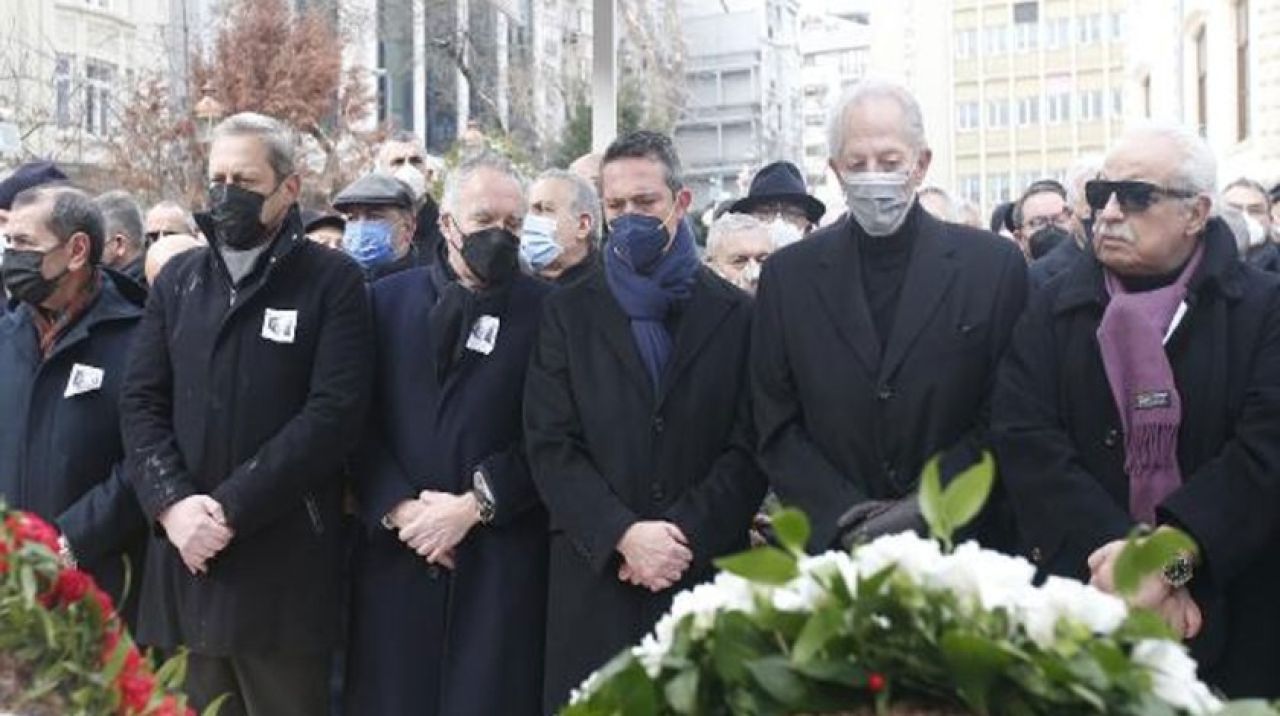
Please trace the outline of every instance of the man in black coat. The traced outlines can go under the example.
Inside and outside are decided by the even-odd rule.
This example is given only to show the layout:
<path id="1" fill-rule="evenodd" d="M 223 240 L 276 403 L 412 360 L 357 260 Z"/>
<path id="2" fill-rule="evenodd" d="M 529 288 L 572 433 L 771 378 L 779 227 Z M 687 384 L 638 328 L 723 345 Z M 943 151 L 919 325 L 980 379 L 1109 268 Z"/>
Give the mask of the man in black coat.
<path id="1" fill-rule="evenodd" d="M 126 568 L 138 582 L 147 525 L 121 468 L 124 456 L 117 405 L 127 357 L 142 311 L 138 290 L 123 277 L 100 270 L 104 241 L 103 218 L 90 197 L 75 188 L 46 186 L 27 190 L 17 196 L 5 230 L 9 240 L 0 269 L 7 289 L 19 303 L 17 309 L 0 317 L 0 496 L 10 507 L 32 511 L 59 528 L 62 561 L 89 571 L 114 599 L 131 625 L 136 615 L 136 588 L 124 599 Z"/>
<path id="2" fill-rule="evenodd" d="M 1096 218 L 1093 259 L 1079 261 L 1036 296 L 1015 333 L 993 400 L 993 441 L 1021 534 L 1021 549 L 1043 572 L 1089 580 L 1105 590 L 1113 590 L 1112 567 L 1128 533 L 1137 525 L 1170 525 L 1187 532 L 1199 547 L 1196 555 L 1180 555 L 1142 585 L 1133 602 L 1159 611 L 1173 628 L 1187 638 L 1207 680 L 1233 697 L 1279 697 L 1280 571 L 1280 360 L 1280 280 L 1238 260 L 1231 231 L 1222 220 L 1209 218 L 1215 184 L 1213 155 L 1200 138 L 1183 129 L 1148 129 L 1129 133 L 1109 155 L 1101 176 L 1087 187 Z"/>
<path id="3" fill-rule="evenodd" d="M 338 637 L 337 583 L 342 463 L 360 432 L 371 385 L 371 327 L 363 275 L 352 260 L 306 239 L 295 202 L 300 187 L 289 130 L 270 117 L 243 112 L 226 119 L 215 129 L 209 163 L 211 213 L 197 217 L 211 246 L 180 254 L 162 271 L 152 289 L 127 374 L 122 405 L 129 474 L 146 515 L 156 523 L 142 589 L 140 640 L 168 649 L 186 645 L 190 650 L 187 690 L 200 708 L 221 693 L 231 693 L 222 714 L 326 714 L 331 651 Z"/>
<path id="4" fill-rule="evenodd" d="M 678 159 L 668 137 L 639 131 L 615 141 L 605 154 L 602 170 L 606 216 L 612 223 L 603 271 L 549 296 L 528 375 L 525 398 L 525 429 L 533 477 L 551 516 L 550 562 L 544 705 L 549 713 L 567 701 L 570 690 L 627 645 L 639 640 L 668 608 L 674 593 L 710 576 L 712 558 L 746 547 L 751 518 L 766 488 L 751 449 L 746 359 L 750 318 L 749 298 L 700 264 L 685 217 L 691 196 L 681 184 Z"/>
<path id="5" fill-rule="evenodd" d="M 522 439 L 522 405 L 525 374 L 536 335 L 542 299 L 551 287 L 519 273 L 516 235 L 526 203 L 511 163 L 490 154 L 468 159 L 450 175 L 444 202 L 442 255 L 428 267 L 410 270 L 376 283 L 372 289 L 377 358 L 372 418 L 353 468 L 362 524 L 353 569 L 353 630 L 350 644 L 346 712 L 351 714 L 530 715 L 540 712 L 546 595 L 547 519 L 530 477 Z"/>
<path id="6" fill-rule="evenodd" d="M 989 233 L 936 220 L 920 207 L 915 194 L 931 162 L 917 103 L 905 89 L 886 83 L 864 82 L 847 95 L 834 114 L 830 165 L 845 184 L 849 213 L 840 221 L 773 255 L 764 266 L 757 301 L 751 361 L 755 415 L 762 462 L 781 501 L 806 510 L 814 526 L 810 548 L 824 550 L 840 537 L 842 516 L 857 505 L 844 526 L 866 536 L 920 526 L 914 494 L 922 467 L 935 453 L 948 452 L 944 474 L 969 464 L 983 445 L 989 393 L 996 367 L 1026 297 L 1025 261 L 1016 246 Z"/>

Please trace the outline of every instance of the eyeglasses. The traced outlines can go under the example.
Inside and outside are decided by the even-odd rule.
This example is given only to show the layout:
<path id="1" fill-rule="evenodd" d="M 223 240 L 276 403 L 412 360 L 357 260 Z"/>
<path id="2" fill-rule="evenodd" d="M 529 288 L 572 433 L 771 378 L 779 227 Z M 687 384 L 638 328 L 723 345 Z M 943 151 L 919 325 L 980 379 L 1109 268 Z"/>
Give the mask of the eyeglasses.
<path id="1" fill-rule="evenodd" d="M 1166 188 L 1148 182 L 1137 180 L 1111 181 L 1100 179 L 1086 181 L 1085 190 L 1087 202 L 1094 211 L 1102 211 L 1114 195 L 1121 210 L 1125 214 L 1143 213 L 1164 198 L 1178 198 L 1185 199 L 1195 197 L 1196 192 Z"/>
<path id="2" fill-rule="evenodd" d="M 1023 228 L 1033 233 L 1051 225 L 1056 225 L 1063 228 L 1068 228 L 1072 213 L 1070 207 L 1064 207 L 1057 215 L 1051 215 L 1039 216 L 1028 218 L 1023 222 Z"/>

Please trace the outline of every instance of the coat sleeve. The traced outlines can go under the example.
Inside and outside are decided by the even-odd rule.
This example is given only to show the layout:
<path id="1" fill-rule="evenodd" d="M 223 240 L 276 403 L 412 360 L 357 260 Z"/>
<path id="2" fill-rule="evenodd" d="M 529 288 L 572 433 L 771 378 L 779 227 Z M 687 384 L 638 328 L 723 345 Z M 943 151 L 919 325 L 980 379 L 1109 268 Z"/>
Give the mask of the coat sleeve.
<path id="1" fill-rule="evenodd" d="M 247 461 L 239 466 L 212 492 L 238 537 L 253 533 L 299 505 L 300 500 L 318 486 L 316 482 L 334 476 L 361 433 L 372 384 L 372 325 L 367 293 L 358 269 L 351 269 L 326 278 L 329 287 L 324 296 L 324 315 L 313 360 L 308 398 L 298 414 L 290 420 Z"/>
<path id="2" fill-rule="evenodd" d="M 173 422 L 173 373 L 168 346 L 167 309 L 170 292 L 174 290 L 175 271 L 171 270 L 163 273 L 151 292 L 133 341 L 121 395 L 121 418 L 125 449 L 125 469 L 144 514 L 153 522 L 172 504 L 199 492 L 178 449 Z"/>
<path id="3" fill-rule="evenodd" d="M 998 372 L 992 410 L 992 439 L 1003 485 L 1013 507 L 1019 529 L 1032 548 L 1062 567 L 1059 571 L 1079 579 L 1090 574 L 1085 560 L 1091 551 L 1112 540 L 1123 538 L 1134 524 L 1126 509 L 1115 501 L 1096 478 L 1086 470 L 1060 415 L 1059 392 L 1061 370 L 1048 298 L 1041 293 L 1017 325 L 1010 347 Z M 1054 560 L 1054 555 L 1064 545 L 1069 549 Z"/>
<path id="4" fill-rule="evenodd" d="M 56 518 L 57 526 L 67 539 L 78 562 L 91 565 L 106 556 L 121 552 L 145 533 L 147 524 L 131 486 L 125 477 L 121 466 L 117 465 L 111 471 L 108 477 L 84 494 Z"/>
<path id="5" fill-rule="evenodd" d="M 809 549 L 822 552 L 832 545 L 837 535 L 837 520 L 850 507 L 867 499 L 867 495 L 825 457 L 812 441 L 804 425 L 799 397 L 786 342 L 782 292 L 786 279 L 778 276 L 774 265 L 766 261 L 760 281 L 751 339 L 750 368 L 754 422 L 757 435 L 759 459 L 782 504 L 798 507 L 808 515 L 812 525 Z"/>
<path id="6" fill-rule="evenodd" d="M 749 390 L 739 390 L 735 421 L 723 454 L 716 460 L 706 478 L 684 494 L 682 498 L 668 510 L 666 517 L 680 528 L 689 541 L 693 552 L 695 565 L 705 564 L 745 542 L 752 518 L 760 506 L 767 488 L 767 480 L 755 459 L 753 447 L 754 443 Z"/>
<path id="7" fill-rule="evenodd" d="M 1280 516 L 1280 359 L 1280 291 L 1275 291 L 1267 304 L 1240 415 L 1220 453 L 1186 477 L 1184 484 L 1161 504 L 1157 515 L 1187 531 L 1200 545 L 1203 571 L 1216 584 L 1226 584 L 1255 564 L 1264 554 L 1274 553 Z"/>
<path id="8" fill-rule="evenodd" d="M 490 456 L 482 461 L 475 469 L 483 472 L 494 495 L 495 509 L 492 526 L 499 527 L 508 524 L 532 508 L 539 504 L 539 498 L 531 476 L 521 440 L 505 449 Z"/>
<path id="9" fill-rule="evenodd" d="M 567 337 L 555 304 L 552 300 L 544 312 L 536 345 L 527 374 L 524 401 L 525 439 L 534 482 L 556 526 L 562 528 L 575 546 L 597 572 L 603 572 L 609 564 L 624 533 L 639 518 L 611 488 L 595 466 L 586 446 L 583 428 L 574 400 L 569 367 Z"/>

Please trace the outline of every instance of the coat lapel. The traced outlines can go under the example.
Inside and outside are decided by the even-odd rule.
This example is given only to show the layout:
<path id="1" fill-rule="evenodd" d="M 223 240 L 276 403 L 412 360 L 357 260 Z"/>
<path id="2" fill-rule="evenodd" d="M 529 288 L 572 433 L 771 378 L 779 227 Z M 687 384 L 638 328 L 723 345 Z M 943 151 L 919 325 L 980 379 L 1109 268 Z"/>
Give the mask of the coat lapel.
<path id="1" fill-rule="evenodd" d="M 834 235 L 830 236 L 822 262 L 822 272 L 818 279 L 818 290 L 825 308 L 830 315 L 831 323 L 870 373 L 875 373 L 880 363 L 880 347 L 863 288 L 859 253 L 848 224 L 850 220 L 847 215 L 835 227 Z"/>
<path id="2" fill-rule="evenodd" d="M 681 319 L 677 334 L 674 338 L 672 356 L 662 377 L 660 394 L 658 403 L 659 409 L 674 386 L 726 317 L 733 305 L 730 297 L 725 295 L 727 287 L 718 284 L 705 267 L 700 267 L 694 293 Z"/>
<path id="3" fill-rule="evenodd" d="M 957 267 L 953 254 L 955 248 L 946 242 L 939 223 L 917 208 L 920 214 L 917 241 L 905 275 L 896 313 L 885 351 L 884 359 L 879 367 L 879 383 L 890 378 L 904 359 L 908 351 L 934 314 L 949 290 L 954 279 Z"/>
<path id="4" fill-rule="evenodd" d="M 591 287 L 596 296 L 590 303 L 593 314 L 593 324 L 597 326 L 603 339 L 618 359 L 628 377 L 639 386 L 645 395 L 653 395 L 653 390 L 649 376 L 640 358 L 630 326 L 630 321 L 620 307 L 608 287 L 603 269 L 590 278 Z"/>

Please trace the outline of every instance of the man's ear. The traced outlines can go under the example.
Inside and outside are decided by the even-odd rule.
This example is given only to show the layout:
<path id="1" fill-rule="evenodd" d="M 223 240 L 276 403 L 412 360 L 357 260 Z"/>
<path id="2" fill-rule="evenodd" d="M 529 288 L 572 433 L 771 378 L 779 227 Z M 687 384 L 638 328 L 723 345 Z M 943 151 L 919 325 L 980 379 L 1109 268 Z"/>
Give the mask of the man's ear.
<path id="1" fill-rule="evenodd" d="M 91 242 L 87 233 L 83 232 L 75 232 L 68 240 L 72 244 L 70 248 L 69 260 L 67 268 L 68 271 L 75 271 L 89 264 L 91 249 Z M 112 242 L 117 237 L 112 237 Z"/>
<path id="2" fill-rule="evenodd" d="M 1211 215 L 1212 203 L 1211 199 L 1204 195 L 1198 195 L 1189 207 L 1190 217 L 1186 233 L 1189 235 L 1198 235 L 1203 231 Z"/>

